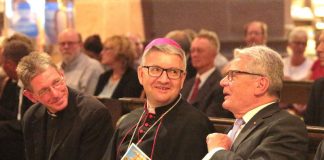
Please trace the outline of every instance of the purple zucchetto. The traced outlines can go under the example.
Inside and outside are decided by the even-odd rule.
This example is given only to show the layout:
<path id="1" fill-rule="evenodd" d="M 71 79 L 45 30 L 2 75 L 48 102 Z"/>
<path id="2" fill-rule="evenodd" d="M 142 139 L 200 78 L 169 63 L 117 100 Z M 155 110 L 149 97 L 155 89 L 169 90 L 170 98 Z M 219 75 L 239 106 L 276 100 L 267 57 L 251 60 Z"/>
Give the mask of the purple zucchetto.
<path id="1" fill-rule="evenodd" d="M 167 38 L 158 38 L 153 40 L 145 47 L 144 52 L 148 50 L 154 46 L 159 45 L 165 45 L 163 44 L 171 45 L 179 49 L 181 49 L 181 47 L 178 43 L 171 39 Z"/>

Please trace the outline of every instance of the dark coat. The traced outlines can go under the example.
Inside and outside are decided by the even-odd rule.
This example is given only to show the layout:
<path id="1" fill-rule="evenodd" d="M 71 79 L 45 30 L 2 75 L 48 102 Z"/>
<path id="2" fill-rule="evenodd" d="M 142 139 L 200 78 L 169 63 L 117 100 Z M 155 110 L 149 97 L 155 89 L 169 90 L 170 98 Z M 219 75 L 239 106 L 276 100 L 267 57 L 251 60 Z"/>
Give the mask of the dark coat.
<path id="1" fill-rule="evenodd" d="M 221 81 L 222 77 L 220 72 L 216 69 L 215 70 L 207 79 L 203 85 L 199 90 L 198 94 L 196 98 L 193 102 L 192 105 L 194 106 L 206 114 L 207 116 L 212 117 L 219 117 L 232 118 L 233 116 L 229 111 L 225 110 L 222 106 L 223 100 L 224 102 L 223 89 L 219 83 Z M 185 82 L 184 86 L 181 92 L 185 100 L 188 98 L 193 86 L 195 81 L 195 77 L 194 77 L 189 80 Z"/>
<path id="2" fill-rule="evenodd" d="M 143 140 L 138 146 L 143 152 L 154 160 L 195 160 L 202 159 L 207 152 L 206 137 L 209 133 L 212 133 L 214 129 L 211 122 L 209 120 L 202 112 L 193 107 L 184 100 L 180 100 L 178 104 L 163 117 L 160 122 L 155 125 L 151 130 L 147 131 L 153 123 L 171 107 L 175 102 L 171 103 L 170 105 L 158 107 L 156 109 L 155 120 L 151 121 L 151 115 L 146 112 L 143 117 L 141 116 L 144 110 L 143 108 L 133 111 L 125 117 L 118 127 L 108 148 L 103 159 L 104 160 L 118 160 L 123 156 L 126 151 L 133 133 L 134 133 L 135 127 L 141 117 L 142 117 L 140 126 L 142 126 L 135 131 L 136 135 L 132 142 L 133 143 L 138 143 L 138 134 L 141 138 L 143 132 L 140 130 L 146 130 L 147 134 Z"/>
<path id="3" fill-rule="evenodd" d="M 133 69 L 129 67 L 128 67 L 122 77 L 114 92 L 113 93 L 111 98 L 116 99 L 124 97 L 140 97 L 141 93 L 143 89 L 139 82 L 137 75 L 137 72 Z M 108 82 L 110 77 L 112 74 L 113 73 L 112 70 L 109 70 L 100 75 L 95 92 L 95 94 L 96 96 L 100 94 L 103 89 Z"/>
<path id="4" fill-rule="evenodd" d="M 314 82 L 310 95 L 307 107 L 305 114 L 305 123 L 308 125 L 324 126 L 324 78 L 320 78 L 315 81 Z"/>
<path id="5" fill-rule="evenodd" d="M 101 158 L 108 144 L 113 133 L 113 128 L 110 114 L 103 104 L 91 96 L 87 96 L 70 89 L 69 88 L 68 106 L 62 111 L 58 113 L 57 122 L 58 126 L 56 130 L 51 147 L 48 158 L 46 158 L 46 124 L 47 114 L 45 106 L 38 103 L 32 106 L 26 113 L 22 122 L 26 151 L 26 156 L 28 160 L 42 160 L 46 159 L 51 160 L 96 160 Z"/>
<path id="6" fill-rule="evenodd" d="M 305 160 L 307 156 L 308 146 L 308 140 L 306 127 L 303 121 L 297 117 L 292 115 L 285 111 L 280 109 L 277 103 L 268 106 L 257 113 L 243 128 L 234 142 L 230 151 L 223 150 L 215 153 L 211 159 L 214 160 L 221 160 L 225 159 L 234 160 L 260 159 L 279 160 Z"/>

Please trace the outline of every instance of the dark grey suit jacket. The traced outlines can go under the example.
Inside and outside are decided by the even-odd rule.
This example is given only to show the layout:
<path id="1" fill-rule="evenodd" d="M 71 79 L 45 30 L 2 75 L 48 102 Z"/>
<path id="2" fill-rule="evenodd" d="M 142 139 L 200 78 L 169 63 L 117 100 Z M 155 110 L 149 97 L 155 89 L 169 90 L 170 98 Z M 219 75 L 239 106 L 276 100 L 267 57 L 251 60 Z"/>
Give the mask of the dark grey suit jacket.
<path id="1" fill-rule="evenodd" d="M 58 114 L 58 128 L 54 136 L 49 155 L 48 160 L 93 160 L 101 158 L 108 144 L 113 133 L 113 128 L 110 114 L 103 104 L 91 96 L 87 96 L 79 93 L 69 88 L 68 106 Z M 38 103 L 30 108 L 25 114 L 23 121 L 23 129 L 26 154 L 26 158 L 29 160 L 44 160 L 46 152 L 46 139 L 45 141 L 46 133 L 46 110 L 44 106 Z"/>
<path id="2" fill-rule="evenodd" d="M 233 117 L 231 113 L 227 110 L 223 109 L 222 104 L 224 100 L 223 92 L 223 88 L 221 87 L 219 83 L 222 78 L 220 72 L 216 69 L 207 79 L 203 85 L 199 90 L 197 98 L 193 101 L 192 105 L 194 106 L 206 114 L 207 116 L 212 117 L 222 117 L 231 118 Z M 185 83 L 181 92 L 185 100 L 186 99 L 187 99 L 191 91 L 194 84 L 195 78 L 196 77 L 194 77 L 185 82 Z"/>
<path id="3" fill-rule="evenodd" d="M 305 114 L 305 123 L 308 125 L 324 126 L 324 78 L 320 78 L 320 79 L 315 80 L 310 94 L 309 99 L 307 106 L 307 108 Z"/>
<path id="4" fill-rule="evenodd" d="M 268 106 L 257 113 L 244 127 L 234 142 L 230 151 L 223 150 L 215 153 L 211 159 L 214 160 L 239 160 L 254 159 L 277 160 L 305 160 L 307 156 L 308 147 L 308 143 L 307 132 L 306 127 L 303 121 L 298 118 L 279 108 L 277 103 Z"/>

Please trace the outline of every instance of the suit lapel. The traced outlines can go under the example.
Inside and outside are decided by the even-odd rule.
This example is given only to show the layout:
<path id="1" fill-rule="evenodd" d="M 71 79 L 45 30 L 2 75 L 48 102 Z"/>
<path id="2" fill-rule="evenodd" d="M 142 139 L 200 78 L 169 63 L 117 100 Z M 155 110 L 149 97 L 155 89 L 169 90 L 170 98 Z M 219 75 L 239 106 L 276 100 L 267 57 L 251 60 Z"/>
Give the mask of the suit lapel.
<path id="1" fill-rule="evenodd" d="M 35 151 L 34 149 L 35 157 L 33 158 L 38 159 L 43 159 L 45 151 L 45 132 L 44 134 L 45 128 L 45 114 L 46 110 L 44 106 L 40 106 L 38 110 L 37 110 L 35 114 L 35 118 L 33 122 L 32 123 L 32 129 L 31 129 L 33 132 L 32 137 L 33 135 L 33 139 L 31 140 L 34 145 Z"/>
<path id="2" fill-rule="evenodd" d="M 210 94 L 212 90 L 213 92 L 216 85 L 214 84 L 217 83 L 221 80 L 221 76 L 218 70 L 216 68 L 209 76 L 206 80 L 202 87 L 199 89 L 199 93 L 195 100 L 194 99 L 193 104 L 198 102 L 203 103 L 204 103 L 204 98 L 208 97 L 208 94 Z M 200 104 L 199 106 L 204 107 L 208 107 L 204 104 Z M 202 107 L 201 110 L 204 110 Z M 216 84 L 218 85 L 220 84 Z"/>
<path id="3" fill-rule="evenodd" d="M 254 115 L 252 119 L 251 118 L 247 124 L 246 124 L 237 137 L 234 142 L 231 148 L 234 152 L 238 149 L 239 145 L 251 134 L 262 124 L 263 124 L 265 119 L 271 116 L 276 112 L 280 111 L 280 110 L 277 103 L 273 103 L 275 104 L 272 104 L 259 111 L 256 115 Z"/>

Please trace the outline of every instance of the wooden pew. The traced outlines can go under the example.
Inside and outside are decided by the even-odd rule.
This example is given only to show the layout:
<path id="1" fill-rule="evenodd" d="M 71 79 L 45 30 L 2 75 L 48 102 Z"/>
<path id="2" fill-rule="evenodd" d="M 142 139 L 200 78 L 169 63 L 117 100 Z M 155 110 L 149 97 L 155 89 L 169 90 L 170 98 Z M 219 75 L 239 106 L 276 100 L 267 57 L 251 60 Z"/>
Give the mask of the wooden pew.
<path id="1" fill-rule="evenodd" d="M 102 98 L 97 97 L 97 99 L 103 103 L 109 110 L 111 114 L 114 126 L 116 126 L 118 120 L 124 115 L 135 109 L 140 108 L 138 107 L 143 107 L 144 101 L 144 99 L 134 98 L 122 98 L 118 99 Z"/>
<path id="2" fill-rule="evenodd" d="M 314 82 L 308 81 L 290 81 L 286 80 L 283 82 L 283 86 L 281 94 L 281 103 L 290 104 L 294 103 L 303 104 L 307 104 L 311 90 L 313 83 Z"/>
<path id="3" fill-rule="evenodd" d="M 324 137 L 324 127 L 316 126 L 307 126 L 308 136 L 309 140 L 309 144 L 308 159 L 311 160 L 312 160 L 316 151 L 318 145 Z M 234 119 L 222 118 L 211 117 L 209 118 L 213 124 L 215 128 L 216 132 L 223 133 L 229 129 L 233 124 L 235 120 Z"/>

